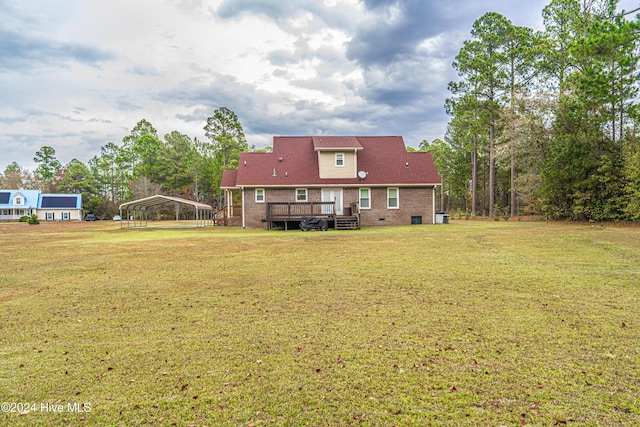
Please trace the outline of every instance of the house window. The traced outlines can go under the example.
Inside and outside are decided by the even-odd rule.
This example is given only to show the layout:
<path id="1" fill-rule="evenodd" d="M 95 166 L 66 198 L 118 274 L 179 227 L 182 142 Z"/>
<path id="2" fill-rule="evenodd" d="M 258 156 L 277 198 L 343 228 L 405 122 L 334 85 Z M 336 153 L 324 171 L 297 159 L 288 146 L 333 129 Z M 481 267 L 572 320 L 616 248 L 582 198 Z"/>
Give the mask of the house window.
<path id="1" fill-rule="evenodd" d="M 47 221 L 54 220 L 55 218 L 55 214 L 52 212 L 46 212 L 45 216 Z"/>
<path id="2" fill-rule="evenodd" d="M 260 188 L 255 190 L 255 202 L 258 203 L 264 203 L 265 199 L 265 190 Z"/>
<path id="3" fill-rule="evenodd" d="M 370 189 L 368 188 L 360 188 L 359 191 L 359 200 L 360 208 L 363 209 L 369 209 L 371 208 L 370 197 Z"/>
<path id="4" fill-rule="evenodd" d="M 398 209 L 399 207 L 399 189 L 397 188 L 388 188 L 387 191 L 387 205 L 389 209 Z"/>
<path id="5" fill-rule="evenodd" d="M 307 190 L 306 188 L 302 188 L 300 189 L 296 189 L 296 202 L 306 202 L 307 200 Z"/>
<path id="6" fill-rule="evenodd" d="M 18 196 L 16 196 L 15 199 L 15 205 L 22 205 L 23 203 L 23 201 L 22 197 Z"/>
<path id="7" fill-rule="evenodd" d="M 70 212 L 63 212 L 62 215 L 62 220 L 70 220 Z"/>
<path id="8" fill-rule="evenodd" d="M 335 166 L 338 167 L 344 167 L 345 164 L 344 153 L 336 153 L 335 156 Z"/>

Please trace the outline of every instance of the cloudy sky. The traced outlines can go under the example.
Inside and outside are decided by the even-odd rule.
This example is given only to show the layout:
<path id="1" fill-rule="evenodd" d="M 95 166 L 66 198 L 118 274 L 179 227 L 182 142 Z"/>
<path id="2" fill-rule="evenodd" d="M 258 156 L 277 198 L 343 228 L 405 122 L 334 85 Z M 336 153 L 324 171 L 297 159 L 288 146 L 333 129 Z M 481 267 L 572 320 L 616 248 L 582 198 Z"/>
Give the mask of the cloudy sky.
<path id="1" fill-rule="evenodd" d="M 260 148 L 271 144 L 273 135 L 402 135 L 408 145 L 416 146 L 424 139 L 443 138 L 448 120 L 443 106 L 448 95 L 447 83 L 457 78 L 451 65 L 474 21 L 488 11 L 500 12 L 514 23 L 542 30 L 541 10 L 549 1 L 545 0 L 91 0 L 0 0 L 0 172 L 13 161 L 33 171 L 35 152 L 44 145 L 52 146 L 63 165 L 75 158 L 85 162 L 100 152 L 100 147 L 109 142 L 119 143 L 143 117 L 153 124 L 161 137 L 174 130 L 205 140 L 203 126 L 215 109 L 224 106 L 236 112 L 245 130 L 249 144 Z M 623 0 L 620 7 L 628 11 L 639 6 L 639 0 Z"/>

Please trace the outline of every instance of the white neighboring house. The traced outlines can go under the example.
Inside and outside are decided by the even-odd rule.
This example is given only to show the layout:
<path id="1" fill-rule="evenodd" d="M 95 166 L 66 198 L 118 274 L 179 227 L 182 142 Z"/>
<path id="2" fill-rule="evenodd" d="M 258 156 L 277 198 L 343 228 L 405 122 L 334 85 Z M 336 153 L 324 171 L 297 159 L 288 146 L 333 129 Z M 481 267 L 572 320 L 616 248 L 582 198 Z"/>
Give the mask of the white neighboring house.
<path id="1" fill-rule="evenodd" d="M 0 190 L 0 221 L 18 221 L 20 217 L 36 214 L 41 221 L 82 221 L 83 217 L 82 202 L 82 198 L 81 194 L 44 194 L 37 190 Z"/>

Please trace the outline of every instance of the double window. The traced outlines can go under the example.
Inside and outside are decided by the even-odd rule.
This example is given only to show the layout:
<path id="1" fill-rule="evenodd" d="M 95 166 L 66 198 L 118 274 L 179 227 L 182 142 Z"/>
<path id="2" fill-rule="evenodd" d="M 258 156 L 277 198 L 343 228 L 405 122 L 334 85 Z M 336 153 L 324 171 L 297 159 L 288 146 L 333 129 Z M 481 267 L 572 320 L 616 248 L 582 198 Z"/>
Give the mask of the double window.
<path id="1" fill-rule="evenodd" d="M 336 153 L 335 156 L 335 166 L 338 167 L 344 167 L 345 165 L 345 154 L 343 153 Z"/>

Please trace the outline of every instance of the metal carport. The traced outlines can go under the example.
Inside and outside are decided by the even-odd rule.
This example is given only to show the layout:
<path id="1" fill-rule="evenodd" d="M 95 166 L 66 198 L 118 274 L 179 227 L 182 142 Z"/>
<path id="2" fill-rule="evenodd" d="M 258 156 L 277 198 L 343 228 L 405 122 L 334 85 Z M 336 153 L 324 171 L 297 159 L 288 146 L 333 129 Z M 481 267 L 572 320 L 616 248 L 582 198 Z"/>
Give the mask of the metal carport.
<path id="1" fill-rule="evenodd" d="M 121 229 L 126 220 L 126 228 L 137 228 L 148 227 L 148 208 L 159 205 L 169 203 L 174 203 L 176 208 L 176 220 L 180 223 L 179 212 L 180 205 L 189 205 L 195 209 L 195 220 L 191 222 L 195 225 L 187 225 L 169 226 L 173 228 L 194 227 L 203 227 L 213 225 L 213 208 L 209 205 L 189 200 L 176 197 L 160 195 L 157 195 L 121 204 L 119 208 L 121 220 Z M 133 221 L 133 226 L 130 225 Z"/>

